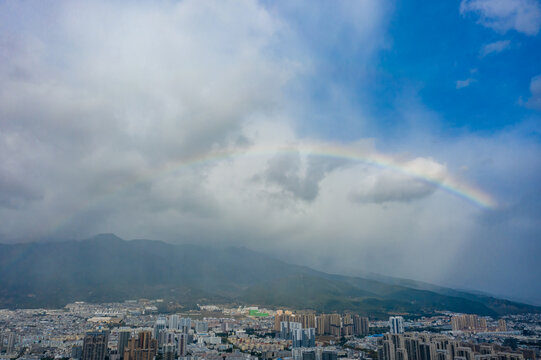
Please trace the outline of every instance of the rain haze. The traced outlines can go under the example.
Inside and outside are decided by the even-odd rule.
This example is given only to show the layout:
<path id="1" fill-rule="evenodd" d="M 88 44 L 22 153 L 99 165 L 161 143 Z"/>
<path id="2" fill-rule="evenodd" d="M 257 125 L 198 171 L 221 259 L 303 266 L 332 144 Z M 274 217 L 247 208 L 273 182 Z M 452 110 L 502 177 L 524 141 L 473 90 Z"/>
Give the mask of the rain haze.
<path id="1" fill-rule="evenodd" d="M 484 292 L 541 306 L 541 42 L 541 4 L 535 0 L 472 0 L 431 2 L 371 0 L 326 2 L 188 1 L 4 1 L 0 3 L 0 242 L 8 243 L 88 238 L 99 233 L 113 233 L 125 239 L 152 239 L 209 246 L 242 246 L 293 263 L 332 273 L 355 275 L 374 273 Z"/>

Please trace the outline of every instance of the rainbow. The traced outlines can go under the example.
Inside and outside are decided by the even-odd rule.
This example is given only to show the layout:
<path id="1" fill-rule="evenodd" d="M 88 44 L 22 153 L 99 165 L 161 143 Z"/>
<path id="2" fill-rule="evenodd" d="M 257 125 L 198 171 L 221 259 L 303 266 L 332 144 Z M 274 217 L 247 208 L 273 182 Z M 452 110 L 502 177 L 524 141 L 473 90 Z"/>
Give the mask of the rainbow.
<path id="1" fill-rule="evenodd" d="M 266 144 L 254 146 L 225 148 L 181 158 L 170 161 L 159 167 L 146 169 L 118 184 L 112 185 L 100 196 L 96 198 L 90 203 L 83 204 L 80 209 L 71 212 L 72 216 L 52 226 L 56 230 L 69 223 L 69 219 L 84 211 L 94 207 L 111 196 L 131 187 L 154 179 L 171 175 L 184 168 L 199 166 L 211 165 L 226 160 L 250 157 L 269 157 L 279 154 L 294 154 L 304 156 L 312 156 L 347 160 L 353 163 L 360 163 L 394 171 L 423 182 L 431 184 L 482 209 L 495 209 L 497 204 L 493 197 L 487 193 L 463 181 L 456 179 L 449 175 L 432 174 L 412 166 L 410 161 L 397 161 L 391 156 L 371 151 L 364 151 L 352 146 L 328 143 L 303 143 L 286 145 L 280 144 Z"/>
<path id="2" fill-rule="evenodd" d="M 207 164 L 240 157 L 267 157 L 277 154 L 299 154 L 303 156 L 313 156 L 348 160 L 357 163 L 362 163 L 376 167 L 389 169 L 435 186 L 449 193 L 464 199 L 482 208 L 493 209 L 497 206 L 496 201 L 487 193 L 463 181 L 458 180 L 448 175 L 442 177 L 416 169 L 407 162 L 396 161 L 390 156 L 374 152 L 360 151 L 348 146 L 324 143 L 305 143 L 289 145 L 275 145 L 271 144 L 242 148 L 233 148 L 214 151 L 178 160 L 168 164 L 161 171 L 167 173 L 183 167 Z"/>

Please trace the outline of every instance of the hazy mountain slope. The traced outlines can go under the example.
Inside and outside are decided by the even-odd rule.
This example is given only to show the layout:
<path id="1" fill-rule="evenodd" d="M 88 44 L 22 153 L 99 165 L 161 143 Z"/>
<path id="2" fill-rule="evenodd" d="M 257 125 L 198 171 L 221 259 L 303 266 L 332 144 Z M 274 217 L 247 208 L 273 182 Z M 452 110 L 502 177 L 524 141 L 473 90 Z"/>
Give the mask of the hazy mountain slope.
<path id="1" fill-rule="evenodd" d="M 460 290 L 450 288 L 415 280 L 398 278 L 380 275 L 371 273 L 361 276 L 375 281 L 389 285 L 393 285 L 434 292 L 439 294 L 467 299 L 487 304 L 498 313 L 516 312 L 520 312 L 524 305 L 536 307 L 534 304 L 522 304 L 519 300 L 501 299 L 486 293 L 478 291 Z M 520 309 L 516 307 L 520 303 Z"/>
<path id="2" fill-rule="evenodd" d="M 297 308 L 310 308 L 321 311 L 340 311 L 349 310 L 381 317 L 389 313 L 426 314 L 439 309 L 493 315 L 518 312 L 539 311 L 537 307 L 469 294 L 445 294 L 367 279 L 323 273 L 309 268 L 289 264 L 243 248 L 228 248 L 222 249 L 190 245 L 173 245 L 159 241 L 141 240 L 125 241 L 113 235 L 101 235 L 85 241 L 0 245 L 0 307 L 62 306 L 74 300 L 99 301 L 116 301 L 138 297 L 170 299 L 188 304 L 199 302 L 235 302 Z"/>
<path id="3" fill-rule="evenodd" d="M 375 286 L 371 281 L 367 282 L 372 286 L 364 288 L 358 284 L 365 284 L 364 278 L 357 281 L 345 277 L 333 276 L 334 280 L 330 280 L 323 277 L 316 277 L 300 275 L 285 278 L 275 281 L 254 286 L 244 291 L 241 298 L 254 303 L 267 305 L 280 304 L 289 304 L 293 307 L 309 308 L 324 311 L 342 311 L 347 310 L 366 314 L 381 315 L 391 313 L 404 313 L 427 314 L 443 309 L 451 311 L 476 313 L 482 315 L 496 316 L 499 312 L 482 303 L 462 298 L 443 295 L 432 292 L 406 288 L 397 286 Z M 371 293 L 366 288 L 377 291 Z"/>
<path id="4" fill-rule="evenodd" d="M 220 251 L 189 245 L 173 245 L 157 241 L 137 240 L 128 242 L 111 235 L 102 235 L 86 241 L 0 245 L 0 306 L 30 306 L 34 304 L 43 304 L 49 306 L 59 305 L 78 299 L 101 301 L 139 297 L 166 297 L 179 292 L 189 297 L 184 300 L 194 300 L 202 294 L 219 296 L 224 292 L 230 295 L 259 281 L 265 281 L 285 276 L 293 272 L 309 272 L 309 269 L 286 264 L 244 249 L 228 248 Z"/>

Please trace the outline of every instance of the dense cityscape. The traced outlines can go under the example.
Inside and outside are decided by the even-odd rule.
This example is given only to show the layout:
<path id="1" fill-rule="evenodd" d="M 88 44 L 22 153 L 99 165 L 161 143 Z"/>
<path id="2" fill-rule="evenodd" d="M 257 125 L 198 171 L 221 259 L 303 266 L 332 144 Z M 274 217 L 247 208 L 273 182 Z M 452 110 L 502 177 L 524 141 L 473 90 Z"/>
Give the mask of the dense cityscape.
<path id="1" fill-rule="evenodd" d="M 140 299 L 116 303 L 93 304 L 82 302 L 71 303 L 61 309 L 36 309 L 0 310 L 0 359 L 38 360 L 43 359 L 104 360 L 242 360 L 271 359 L 296 360 L 376 359 L 383 360 L 533 360 L 541 356 L 541 314 L 508 315 L 498 319 L 473 315 L 442 312 L 430 317 L 410 318 L 398 315 L 390 316 L 388 320 L 374 319 L 349 313 L 317 314 L 313 311 L 269 309 L 242 306 L 202 305 L 192 310 L 162 312 L 164 301 Z"/>

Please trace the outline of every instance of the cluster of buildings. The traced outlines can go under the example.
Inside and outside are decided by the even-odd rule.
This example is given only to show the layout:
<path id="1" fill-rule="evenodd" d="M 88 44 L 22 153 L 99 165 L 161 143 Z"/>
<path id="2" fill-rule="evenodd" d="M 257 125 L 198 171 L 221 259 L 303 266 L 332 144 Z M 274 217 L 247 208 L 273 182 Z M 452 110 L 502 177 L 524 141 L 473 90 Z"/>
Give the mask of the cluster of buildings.
<path id="1" fill-rule="evenodd" d="M 221 345 L 221 338 L 208 333 L 208 321 L 193 321 L 189 318 L 181 318 L 176 313 L 167 317 L 157 317 L 153 327 L 134 331 L 130 329 L 122 329 L 117 332 L 116 348 L 108 349 L 110 330 L 91 331 L 86 333 L 81 346 L 73 346 L 71 358 L 77 360 L 123 360 L 154 360 L 158 355 L 164 360 L 174 360 L 186 357 L 189 344 L 193 344 L 194 340 L 203 345 Z"/>
<path id="2" fill-rule="evenodd" d="M 478 315 L 466 314 L 462 314 L 451 317 L 452 330 L 455 331 L 483 332 L 491 331 L 500 332 L 507 332 L 507 325 L 505 319 L 499 319 L 497 325 L 497 326 L 490 328 L 487 326 L 487 322 L 485 318 L 479 317 Z"/>
<path id="3" fill-rule="evenodd" d="M 282 321 L 280 324 L 280 331 L 278 334 L 279 338 L 284 339 L 291 340 L 292 348 L 303 347 L 315 347 L 315 328 L 303 328 L 302 323 L 298 322 Z"/>
<path id="4" fill-rule="evenodd" d="M 338 352 L 334 349 L 330 349 L 318 347 L 319 348 L 301 348 L 292 350 L 292 359 L 295 360 L 337 360 L 338 356 Z"/>
<path id="5" fill-rule="evenodd" d="M 443 312 L 431 316 L 412 319 L 393 315 L 387 320 L 370 319 L 354 314 L 319 314 L 309 311 L 260 309 L 256 306 L 231 308 L 209 305 L 198 309 L 162 315 L 157 311 L 166 307 L 158 300 L 141 299 L 122 303 L 95 304 L 79 303 L 70 304 L 63 309 L 53 310 L 38 309 L 12 310 L 0 309 L 0 360 L 36 360 L 51 359 L 68 360 L 334 360 L 468 360 L 533 360 L 541 356 L 541 314 L 514 315 L 499 319 Z"/>
<path id="6" fill-rule="evenodd" d="M 399 334 L 404 333 L 404 320 L 402 316 L 391 316 L 389 319 L 389 332 L 392 334 Z"/>
<path id="7" fill-rule="evenodd" d="M 367 317 L 362 317 L 356 314 L 323 314 L 317 315 L 313 313 L 294 313 L 291 311 L 277 311 L 274 317 L 275 326 L 274 330 L 281 333 L 284 327 L 283 323 L 286 323 L 286 328 L 289 329 L 291 323 L 301 325 L 293 325 L 295 329 L 300 326 L 301 329 L 313 329 L 314 334 L 320 336 L 325 335 L 329 335 L 337 337 L 348 336 L 364 336 L 369 334 L 369 321 Z"/>
<path id="8" fill-rule="evenodd" d="M 158 341 L 151 330 L 137 332 L 137 335 L 132 335 L 131 331 L 125 330 L 119 332 L 117 347 L 117 351 L 109 351 L 109 330 L 103 330 L 101 331 L 92 331 L 85 334 L 82 346 L 73 346 L 71 359 L 88 360 L 103 360 L 107 357 L 111 359 L 138 360 L 154 360 L 158 352 Z M 171 360 L 177 358 L 176 353 L 176 347 L 174 351 L 163 345 L 163 358 Z M 184 352 L 187 344 L 184 341 Z"/>
<path id="9" fill-rule="evenodd" d="M 13 332 L 9 332 L 5 334 L 0 334 L 0 353 L 4 352 L 8 354 L 11 354 L 15 352 L 15 344 L 18 343 L 18 335 L 17 335 Z"/>
<path id="10" fill-rule="evenodd" d="M 421 333 L 414 333 L 392 334 L 388 333 L 379 339 L 377 348 L 378 360 L 536 360 L 535 351 L 527 349 L 522 349 L 514 351 L 512 348 L 493 343 L 479 343 L 460 341 L 453 337 L 439 334 Z"/>
<path id="11" fill-rule="evenodd" d="M 284 351 L 291 346 L 291 341 L 287 340 L 280 339 L 274 338 L 264 338 L 250 337 L 245 334 L 235 334 L 227 338 L 228 343 L 232 345 L 240 350 L 245 352 L 265 354 L 270 352 L 271 353 L 276 353 Z M 285 353 L 280 353 L 283 355 Z"/>

